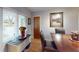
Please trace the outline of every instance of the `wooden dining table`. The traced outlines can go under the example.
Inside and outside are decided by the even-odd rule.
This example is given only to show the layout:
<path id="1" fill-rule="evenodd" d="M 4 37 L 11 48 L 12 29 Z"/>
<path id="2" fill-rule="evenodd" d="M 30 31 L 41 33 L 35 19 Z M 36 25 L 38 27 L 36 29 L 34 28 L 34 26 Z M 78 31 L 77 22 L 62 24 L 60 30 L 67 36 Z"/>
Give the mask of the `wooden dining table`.
<path id="1" fill-rule="evenodd" d="M 52 40 L 54 41 L 57 47 L 58 51 L 63 52 L 79 52 L 79 41 L 76 41 L 71 39 L 71 35 L 69 34 L 57 34 L 51 33 Z"/>

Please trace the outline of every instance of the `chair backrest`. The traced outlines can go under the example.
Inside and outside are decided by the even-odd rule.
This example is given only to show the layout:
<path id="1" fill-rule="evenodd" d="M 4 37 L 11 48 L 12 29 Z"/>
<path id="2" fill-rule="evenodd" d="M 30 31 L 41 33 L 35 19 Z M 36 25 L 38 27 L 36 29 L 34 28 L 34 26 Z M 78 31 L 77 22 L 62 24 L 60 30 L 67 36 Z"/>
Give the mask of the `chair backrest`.
<path id="1" fill-rule="evenodd" d="M 65 34 L 65 30 L 63 29 L 55 29 L 55 33 L 58 34 L 56 33 L 61 34 Z"/>
<path id="2" fill-rule="evenodd" d="M 42 31 L 40 32 L 41 42 L 42 47 L 43 49 L 46 45 L 46 40 L 45 40 L 43 32 Z"/>

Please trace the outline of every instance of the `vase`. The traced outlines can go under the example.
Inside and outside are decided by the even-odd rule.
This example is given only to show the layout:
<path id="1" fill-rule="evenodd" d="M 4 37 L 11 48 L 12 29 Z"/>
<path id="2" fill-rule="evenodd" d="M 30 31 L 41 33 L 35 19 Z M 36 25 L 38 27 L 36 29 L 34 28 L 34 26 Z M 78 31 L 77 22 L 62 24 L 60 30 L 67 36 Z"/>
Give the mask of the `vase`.
<path id="1" fill-rule="evenodd" d="M 25 36 L 25 31 L 26 27 L 20 27 L 19 30 L 20 28 L 21 38 L 22 40 Z"/>
<path id="2" fill-rule="evenodd" d="M 71 37 L 73 40 L 79 41 L 79 35 L 77 34 L 72 34 Z"/>

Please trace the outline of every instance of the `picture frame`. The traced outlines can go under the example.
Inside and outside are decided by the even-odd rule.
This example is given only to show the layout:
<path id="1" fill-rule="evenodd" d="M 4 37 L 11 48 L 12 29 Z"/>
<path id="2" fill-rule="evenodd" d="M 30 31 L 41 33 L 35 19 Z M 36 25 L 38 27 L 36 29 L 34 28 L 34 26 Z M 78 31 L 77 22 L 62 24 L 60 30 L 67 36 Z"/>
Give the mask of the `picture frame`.
<path id="1" fill-rule="evenodd" d="M 56 12 L 54 13 L 50 13 L 50 27 L 63 27 L 63 12 Z"/>
<path id="2" fill-rule="evenodd" d="M 31 18 L 28 18 L 28 25 L 31 25 Z"/>

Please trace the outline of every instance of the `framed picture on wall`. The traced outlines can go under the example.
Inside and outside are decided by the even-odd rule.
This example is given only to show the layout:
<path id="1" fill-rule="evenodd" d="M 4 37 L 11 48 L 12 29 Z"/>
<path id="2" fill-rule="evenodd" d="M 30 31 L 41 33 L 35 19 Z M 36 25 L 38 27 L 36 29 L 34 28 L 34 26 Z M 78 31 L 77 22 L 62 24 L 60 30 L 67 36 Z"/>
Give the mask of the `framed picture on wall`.
<path id="1" fill-rule="evenodd" d="M 31 25 L 31 18 L 28 18 L 28 25 Z"/>
<path id="2" fill-rule="evenodd" d="M 50 27 L 63 27 L 63 12 L 57 12 L 55 13 L 50 13 Z"/>

